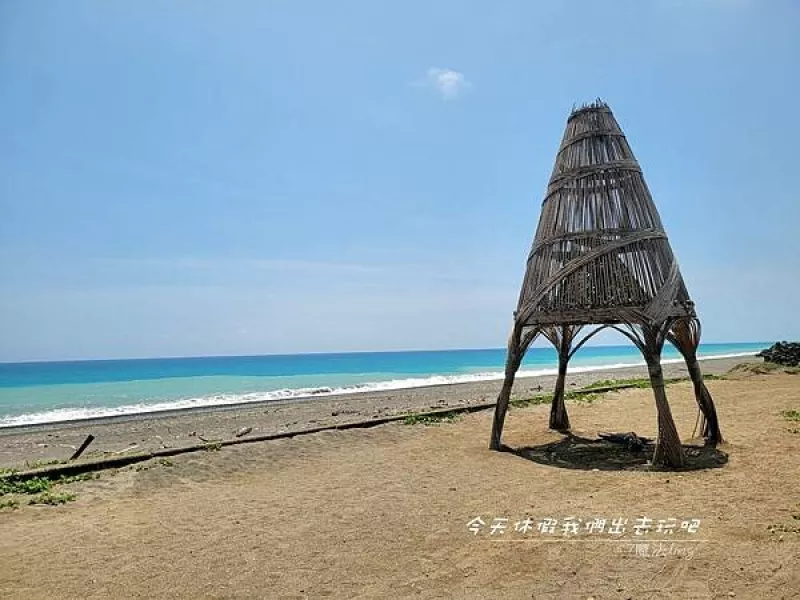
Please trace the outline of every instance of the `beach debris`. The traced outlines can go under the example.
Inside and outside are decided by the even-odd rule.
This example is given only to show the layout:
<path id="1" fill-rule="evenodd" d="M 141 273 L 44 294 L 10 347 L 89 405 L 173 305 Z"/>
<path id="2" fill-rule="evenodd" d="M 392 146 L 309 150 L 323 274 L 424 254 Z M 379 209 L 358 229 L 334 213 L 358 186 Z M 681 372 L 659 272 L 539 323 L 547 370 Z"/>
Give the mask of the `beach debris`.
<path id="1" fill-rule="evenodd" d="M 117 451 L 111 452 L 112 455 L 117 455 L 125 453 L 135 449 L 139 447 L 139 445 L 138 444 L 134 444 L 124 449 Z"/>
<path id="2" fill-rule="evenodd" d="M 236 431 L 237 432 L 233 435 L 238 438 L 248 434 L 252 431 L 252 427 L 247 426 L 249 427 L 243 427 Z"/>
<path id="3" fill-rule="evenodd" d="M 618 433 L 611 433 L 599 432 L 599 437 L 612 443 L 623 445 L 629 450 L 638 452 L 643 450 L 645 445 L 651 442 L 651 439 L 637 436 L 636 432 Z"/>
<path id="4" fill-rule="evenodd" d="M 93 435 L 89 434 L 84 441 L 80 446 L 68 460 L 75 460 L 81 456 L 81 455 L 92 442 L 95 438 Z"/>

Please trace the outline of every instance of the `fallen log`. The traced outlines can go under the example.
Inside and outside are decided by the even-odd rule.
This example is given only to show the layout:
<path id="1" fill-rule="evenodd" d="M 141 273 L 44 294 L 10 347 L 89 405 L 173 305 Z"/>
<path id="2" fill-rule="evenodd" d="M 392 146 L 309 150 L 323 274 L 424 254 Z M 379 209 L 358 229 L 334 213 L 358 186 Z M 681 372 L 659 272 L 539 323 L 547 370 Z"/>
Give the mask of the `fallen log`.
<path id="1" fill-rule="evenodd" d="M 89 434 L 79 448 L 75 452 L 69 459 L 70 461 L 75 460 L 81 456 L 81 455 L 92 442 L 95 439 L 93 435 Z"/>

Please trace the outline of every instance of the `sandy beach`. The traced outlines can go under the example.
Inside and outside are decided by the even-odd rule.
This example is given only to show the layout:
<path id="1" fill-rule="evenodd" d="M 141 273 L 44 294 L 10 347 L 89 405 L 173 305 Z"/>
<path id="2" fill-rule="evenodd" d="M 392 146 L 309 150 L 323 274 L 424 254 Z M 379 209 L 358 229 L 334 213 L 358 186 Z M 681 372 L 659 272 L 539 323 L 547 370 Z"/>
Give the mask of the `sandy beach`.
<path id="1" fill-rule="evenodd" d="M 210 597 L 215 598 L 441 598 L 796 598 L 800 593 L 800 488 L 798 424 L 781 413 L 800 408 L 800 380 L 797 375 L 734 375 L 708 382 L 720 414 L 729 462 L 720 468 L 679 473 L 558 468 L 486 449 L 492 416 L 488 409 L 435 425 L 389 424 L 367 429 L 329 432 L 189 454 L 102 473 L 99 479 L 61 485 L 77 494 L 77 500 L 60 506 L 26 506 L 0 512 L 0 588 L 8 598 Z M 225 434 L 245 423 L 261 427 L 301 426 L 303 417 L 366 409 L 368 398 L 341 398 L 275 409 L 267 414 L 261 407 L 86 425 L 57 426 L 2 435 L 5 463 L 35 455 L 24 444 L 57 435 L 69 444 L 91 429 L 108 448 L 159 434 L 164 442 L 176 443 L 183 427 L 216 427 Z M 648 389 L 630 389 L 604 395 L 592 402 L 568 402 L 575 435 L 593 437 L 599 431 L 635 431 L 641 435 L 654 436 L 656 425 L 652 395 Z M 512 409 L 507 422 L 506 442 L 513 447 L 535 447 L 562 439 L 547 429 L 548 405 Z M 457 401 L 474 402 L 491 393 L 494 383 L 407 391 L 402 402 L 384 410 L 408 410 Z M 683 381 L 667 389 L 678 428 L 685 439 L 690 435 L 697 414 L 690 385 Z M 561 534 L 564 523 L 599 518 L 629 520 L 624 534 Z M 631 525 L 641 518 L 698 522 L 696 531 L 637 535 Z M 513 529 L 528 516 L 537 524 L 546 518 L 558 521 L 553 534 Z M 522 379 L 516 395 L 524 395 L 540 383 Z M 478 516 L 486 524 L 473 534 L 467 526 Z M 508 529 L 490 534 L 491 526 L 508 518 Z M 728 370 L 722 360 L 705 371 Z"/>

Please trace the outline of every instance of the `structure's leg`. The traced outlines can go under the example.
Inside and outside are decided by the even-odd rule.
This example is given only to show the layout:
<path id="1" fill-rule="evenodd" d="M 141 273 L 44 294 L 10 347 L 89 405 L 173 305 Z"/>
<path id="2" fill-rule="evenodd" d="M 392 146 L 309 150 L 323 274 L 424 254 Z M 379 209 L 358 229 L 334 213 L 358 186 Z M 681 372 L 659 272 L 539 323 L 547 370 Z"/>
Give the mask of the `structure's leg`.
<path id="1" fill-rule="evenodd" d="M 522 329 L 515 324 L 513 328 L 509 339 L 504 382 L 498 397 L 495 409 L 490 445 L 490 449 L 497 450 L 501 449 L 501 441 L 502 431 L 515 376 L 520 365 L 524 354 L 521 337 Z"/>
<path id="2" fill-rule="evenodd" d="M 695 319 L 681 319 L 675 323 L 668 337 L 671 342 L 681 353 L 685 360 L 688 372 L 692 381 L 694 388 L 695 397 L 702 415 L 701 430 L 707 444 L 715 445 L 723 441 L 714 403 L 710 393 L 704 383 L 701 369 L 696 354 L 700 338 L 700 323 Z"/>
<path id="3" fill-rule="evenodd" d="M 549 425 L 550 429 L 561 431 L 566 431 L 570 429 L 570 424 L 568 415 L 565 404 L 565 384 L 568 362 L 568 357 L 567 353 L 559 351 L 559 361 L 558 372 L 553 400 L 551 406 Z"/>
<path id="4" fill-rule="evenodd" d="M 685 460 L 681 443 L 667 399 L 661 364 L 661 351 L 663 347 L 664 337 L 663 326 L 642 326 L 645 344 L 643 349 L 655 398 L 658 416 L 658 435 L 653 460 L 653 464 L 670 467 L 680 467 L 684 465 Z"/>
<path id="5" fill-rule="evenodd" d="M 704 382 L 701 370 L 695 354 L 685 357 L 688 371 L 693 384 L 696 399 L 703 416 L 703 420 L 701 428 L 703 437 L 706 439 L 706 443 L 710 445 L 716 445 L 722 442 L 723 440 L 715 407 L 712 397 Z"/>
<path id="6" fill-rule="evenodd" d="M 565 383 L 568 364 L 571 354 L 571 347 L 576 335 L 580 330 L 581 326 L 562 325 L 564 326 L 550 326 L 543 331 L 543 335 L 553 344 L 558 354 L 558 372 L 551 408 L 549 423 L 550 428 L 562 432 L 567 431 L 570 427 L 569 419 L 565 404 Z"/>

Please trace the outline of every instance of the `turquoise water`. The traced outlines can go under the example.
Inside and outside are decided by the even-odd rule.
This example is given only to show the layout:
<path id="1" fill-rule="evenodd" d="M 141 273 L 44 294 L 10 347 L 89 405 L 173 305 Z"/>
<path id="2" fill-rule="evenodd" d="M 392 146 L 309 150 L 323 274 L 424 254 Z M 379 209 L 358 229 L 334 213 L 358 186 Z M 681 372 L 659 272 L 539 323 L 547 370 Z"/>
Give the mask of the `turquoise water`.
<path id="1" fill-rule="evenodd" d="M 505 349 L 321 354 L 54 362 L 26 363 L 0 363 L 0 427 L 87 418 L 249 402 L 306 398 L 312 396 L 414 387 L 502 378 Z M 588 370 L 642 364 L 641 356 L 633 346 L 595 346 L 582 348 L 569 364 L 572 370 Z M 531 348 L 527 354 L 519 376 L 553 373 L 556 367 L 556 354 L 552 348 Z M 769 345 L 764 343 L 703 344 L 698 354 L 702 357 L 740 355 L 752 355 Z M 671 347 L 665 347 L 663 359 L 679 361 L 679 354 Z"/>

